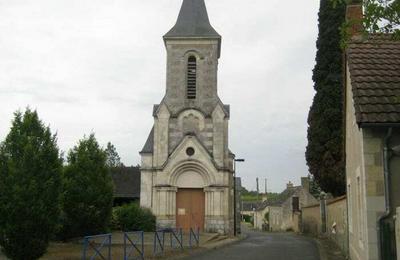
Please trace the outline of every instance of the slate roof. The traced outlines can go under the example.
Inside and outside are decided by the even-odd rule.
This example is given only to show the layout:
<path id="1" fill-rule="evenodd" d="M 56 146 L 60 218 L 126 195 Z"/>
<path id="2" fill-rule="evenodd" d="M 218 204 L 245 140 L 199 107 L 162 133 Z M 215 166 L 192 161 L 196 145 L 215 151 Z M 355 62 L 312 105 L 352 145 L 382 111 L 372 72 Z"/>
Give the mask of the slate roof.
<path id="1" fill-rule="evenodd" d="M 150 132 L 145 144 L 140 153 L 153 153 L 154 145 L 154 125 Z"/>
<path id="2" fill-rule="evenodd" d="M 253 211 L 253 208 L 257 209 L 261 203 L 260 201 L 255 201 L 257 202 L 251 201 L 244 201 L 243 200 L 242 205 L 241 211 Z"/>
<path id="3" fill-rule="evenodd" d="M 119 167 L 111 169 L 111 175 L 113 180 L 114 186 L 114 197 L 121 198 L 140 198 L 140 167 Z"/>
<path id="4" fill-rule="evenodd" d="M 165 34 L 164 38 L 185 37 L 198 37 L 217 38 L 221 38 L 221 37 L 210 24 L 206 7 L 204 0 L 183 0 L 182 6 L 176 23 L 174 27 L 166 34 Z"/>
<path id="5" fill-rule="evenodd" d="M 347 52 L 347 60 L 349 67 L 357 123 L 362 124 L 400 123 L 400 41 L 394 41 L 388 36 L 380 36 L 374 35 L 365 40 L 359 41 L 355 41 L 349 44 Z"/>
<path id="6" fill-rule="evenodd" d="M 302 189 L 302 187 L 300 186 L 296 186 L 292 188 L 287 188 L 281 193 L 276 197 L 267 200 L 267 201 L 264 206 L 264 208 L 268 206 L 281 206 L 285 201 L 291 197 L 298 191 Z"/>
<path id="7" fill-rule="evenodd" d="M 295 187 L 286 189 L 276 197 L 270 198 L 269 197 L 267 201 L 243 202 L 242 205 L 242 211 L 253 211 L 253 207 L 254 208 L 258 211 L 262 210 L 269 206 L 282 206 L 282 205 L 285 201 L 291 197 L 298 191 L 302 189 L 302 187 L 301 186 L 297 186 Z"/>

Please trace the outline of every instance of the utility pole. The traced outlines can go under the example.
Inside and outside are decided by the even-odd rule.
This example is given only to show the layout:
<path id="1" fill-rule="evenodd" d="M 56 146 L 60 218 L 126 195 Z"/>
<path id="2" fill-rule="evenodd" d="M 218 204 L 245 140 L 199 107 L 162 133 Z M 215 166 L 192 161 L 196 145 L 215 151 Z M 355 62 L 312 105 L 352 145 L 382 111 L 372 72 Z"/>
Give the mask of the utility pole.
<path id="1" fill-rule="evenodd" d="M 236 186 L 236 162 L 245 162 L 245 159 L 234 159 L 233 162 L 233 208 L 234 226 L 233 228 L 234 234 L 235 237 L 237 234 L 237 211 L 238 209 L 236 201 L 236 195 L 237 197 L 236 191 L 237 187 Z M 240 225 L 240 222 L 239 223 Z"/>
<path id="2" fill-rule="evenodd" d="M 256 184 L 257 196 L 257 201 L 259 198 L 259 180 L 257 176 L 256 180 Z"/>
<path id="3" fill-rule="evenodd" d="M 267 196 L 267 178 L 265 178 L 265 193 Z"/>

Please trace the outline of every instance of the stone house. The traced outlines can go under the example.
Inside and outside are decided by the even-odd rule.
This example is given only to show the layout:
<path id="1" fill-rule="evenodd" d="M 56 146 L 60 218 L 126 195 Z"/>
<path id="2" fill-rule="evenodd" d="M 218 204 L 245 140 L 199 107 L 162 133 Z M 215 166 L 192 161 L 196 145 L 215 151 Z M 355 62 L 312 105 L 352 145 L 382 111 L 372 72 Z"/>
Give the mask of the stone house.
<path id="1" fill-rule="evenodd" d="M 301 177 L 301 186 L 294 186 L 290 181 L 287 185 L 286 189 L 275 198 L 266 200 L 259 204 L 255 211 L 254 221 L 255 225 L 255 228 L 262 229 L 264 224 L 268 225 L 270 231 L 280 231 L 293 230 L 297 232 L 299 231 L 300 212 L 303 207 L 312 204 L 318 203 L 318 201 L 310 192 L 310 181 L 308 177 Z M 268 214 L 268 219 L 264 219 L 267 212 Z"/>
<path id="2" fill-rule="evenodd" d="M 230 152 L 228 144 L 228 131 L 230 112 L 230 106 L 222 103 L 217 93 L 217 83 L 218 61 L 221 51 L 221 37 L 210 24 L 204 0 L 184 0 L 175 26 L 163 37 L 167 54 L 167 68 L 166 93 L 160 104 L 155 105 L 153 111 L 154 125 L 141 152 L 141 185 L 140 206 L 149 208 L 157 216 L 157 227 L 180 227 L 186 230 L 197 227 L 208 232 L 232 233 L 233 229 L 233 163 L 234 155 Z"/>
<path id="3" fill-rule="evenodd" d="M 260 201 L 242 201 L 240 211 L 241 217 L 242 215 L 242 221 L 244 218 L 244 216 L 250 216 L 254 221 L 254 216 L 256 208 L 259 206 Z"/>
<path id="4" fill-rule="evenodd" d="M 347 194 L 348 202 L 349 252 L 351 259 L 367 260 L 378 259 L 396 259 L 395 219 L 394 219 L 396 208 L 400 206 L 400 160 L 399 156 L 400 133 L 400 42 L 392 40 L 390 35 L 375 35 L 363 36 L 360 32 L 360 24 L 355 23 L 351 29 L 352 39 L 346 50 L 345 69 L 345 135 Z M 363 16 L 361 3 L 354 3 L 347 6 L 347 19 L 351 21 L 357 21 Z"/>
<path id="5" fill-rule="evenodd" d="M 256 209 L 254 213 L 254 228 L 261 230 L 266 230 L 266 229 L 268 226 L 268 220 L 266 216 L 266 214 L 269 214 L 269 207 L 266 206 L 267 202 L 268 201 L 264 201 L 260 203 L 260 204 Z"/>

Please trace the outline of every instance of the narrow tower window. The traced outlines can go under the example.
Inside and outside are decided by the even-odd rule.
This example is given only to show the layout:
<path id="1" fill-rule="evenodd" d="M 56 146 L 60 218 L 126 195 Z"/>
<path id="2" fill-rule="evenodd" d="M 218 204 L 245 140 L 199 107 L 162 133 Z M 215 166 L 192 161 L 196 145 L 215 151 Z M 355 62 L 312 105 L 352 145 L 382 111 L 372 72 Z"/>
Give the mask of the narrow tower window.
<path id="1" fill-rule="evenodd" d="M 188 59 L 187 70 L 187 98 L 190 99 L 195 99 L 196 97 L 196 84 L 197 66 L 196 57 L 192 56 L 191 55 Z"/>

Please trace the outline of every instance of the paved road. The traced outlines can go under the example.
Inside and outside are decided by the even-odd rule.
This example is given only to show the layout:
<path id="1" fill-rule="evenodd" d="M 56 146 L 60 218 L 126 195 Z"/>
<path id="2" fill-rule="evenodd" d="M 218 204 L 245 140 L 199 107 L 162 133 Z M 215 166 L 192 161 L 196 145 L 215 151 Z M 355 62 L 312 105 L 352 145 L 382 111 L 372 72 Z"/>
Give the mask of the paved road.
<path id="1" fill-rule="evenodd" d="M 191 256 L 190 259 L 200 260 L 221 259 L 232 259 L 255 260 L 261 259 L 266 260 L 320 260 L 317 246 L 314 240 L 290 233 L 268 233 L 252 231 L 246 231 L 247 238 L 237 243 L 217 249 L 205 252 L 195 256 Z"/>

